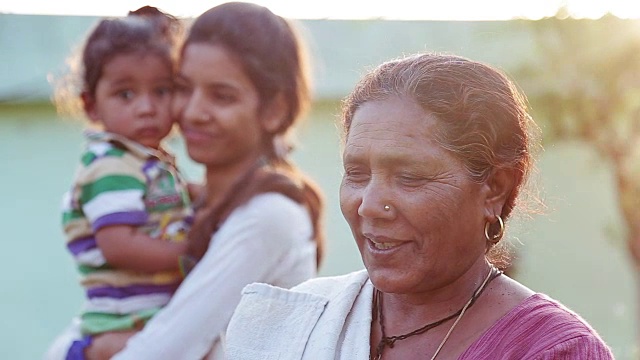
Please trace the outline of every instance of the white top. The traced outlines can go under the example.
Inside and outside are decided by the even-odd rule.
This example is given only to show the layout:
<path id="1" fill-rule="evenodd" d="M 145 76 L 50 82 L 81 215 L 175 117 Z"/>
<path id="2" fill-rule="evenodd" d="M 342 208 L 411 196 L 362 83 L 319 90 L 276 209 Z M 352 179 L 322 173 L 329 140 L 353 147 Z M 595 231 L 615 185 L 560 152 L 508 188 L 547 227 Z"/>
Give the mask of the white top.
<path id="1" fill-rule="evenodd" d="M 214 236 L 206 254 L 181 285 L 167 306 L 150 321 L 141 332 L 129 340 L 125 349 L 113 358 L 120 360 L 132 359 L 183 360 L 201 359 L 209 354 L 207 359 L 223 359 L 221 340 L 233 312 L 240 300 L 242 290 L 245 285 L 255 282 L 263 282 L 286 288 L 293 286 L 316 275 L 316 243 L 312 240 L 313 228 L 309 213 L 305 207 L 278 193 L 258 194 L 246 204 L 234 210 Z M 47 359 L 63 359 L 64 353 L 60 355 Z M 67 343 L 63 350 L 66 355 Z"/>
<path id="2" fill-rule="evenodd" d="M 368 359 L 370 351 L 369 345 L 371 324 L 373 287 L 364 269 L 344 276 L 317 278 L 306 282 L 289 290 L 277 288 L 266 284 L 251 284 L 244 289 L 242 299 L 237 308 L 228 327 L 226 342 L 226 355 L 228 360 L 262 360 L 267 359 L 290 360 L 341 360 Z"/>
<path id="3" fill-rule="evenodd" d="M 244 289 L 242 298 L 228 326 L 225 342 L 227 360 L 369 360 L 372 316 L 372 301 L 374 288 L 365 270 L 343 276 L 311 279 L 289 290 L 278 288 L 265 284 L 251 284 Z M 458 359 L 538 359 L 614 359 L 611 351 L 594 330 L 579 316 L 556 301 L 538 292 L 526 299 L 486 330 Z"/>

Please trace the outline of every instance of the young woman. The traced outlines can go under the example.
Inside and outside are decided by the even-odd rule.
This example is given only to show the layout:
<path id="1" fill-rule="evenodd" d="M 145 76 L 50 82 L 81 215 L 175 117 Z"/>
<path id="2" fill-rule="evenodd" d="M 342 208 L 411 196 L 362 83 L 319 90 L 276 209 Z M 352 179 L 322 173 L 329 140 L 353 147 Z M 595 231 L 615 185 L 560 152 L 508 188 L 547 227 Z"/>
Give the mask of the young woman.
<path id="1" fill-rule="evenodd" d="M 206 167 L 206 181 L 189 237 L 189 252 L 197 264 L 183 282 L 168 305 L 149 322 L 141 332 L 128 340 L 130 334 L 108 334 L 96 337 L 86 353 L 89 358 L 107 358 L 124 347 L 115 359 L 180 359 L 223 358 L 222 338 L 229 320 L 240 298 L 242 287 L 253 282 L 263 282 L 285 287 L 290 287 L 314 276 L 322 253 L 322 231 L 320 225 L 322 202 L 321 195 L 287 158 L 290 147 L 285 138 L 308 104 L 309 92 L 302 45 L 290 23 L 262 6 L 246 3 L 226 3 L 211 9 L 197 18 L 190 29 L 182 49 L 177 79 L 174 108 L 191 158 Z"/>

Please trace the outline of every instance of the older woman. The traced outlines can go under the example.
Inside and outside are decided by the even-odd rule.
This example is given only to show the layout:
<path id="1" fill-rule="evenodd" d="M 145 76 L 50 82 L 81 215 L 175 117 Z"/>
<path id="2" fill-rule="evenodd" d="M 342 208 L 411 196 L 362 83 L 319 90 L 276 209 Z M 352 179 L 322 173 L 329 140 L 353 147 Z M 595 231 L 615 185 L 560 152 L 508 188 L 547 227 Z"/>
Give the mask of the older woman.
<path id="1" fill-rule="evenodd" d="M 229 326 L 226 347 L 230 359 L 612 359 L 611 351 L 592 328 L 576 314 L 544 294 L 536 293 L 500 272 L 502 265 L 496 249 L 532 165 L 530 129 L 535 126 L 527 113 L 523 97 L 506 77 L 490 66 L 456 56 L 421 54 L 385 63 L 364 77 L 343 104 L 344 174 L 340 193 L 341 209 L 352 230 L 366 269 L 346 276 L 311 280 L 288 291 L 260 283 L 248 286 Z"/>

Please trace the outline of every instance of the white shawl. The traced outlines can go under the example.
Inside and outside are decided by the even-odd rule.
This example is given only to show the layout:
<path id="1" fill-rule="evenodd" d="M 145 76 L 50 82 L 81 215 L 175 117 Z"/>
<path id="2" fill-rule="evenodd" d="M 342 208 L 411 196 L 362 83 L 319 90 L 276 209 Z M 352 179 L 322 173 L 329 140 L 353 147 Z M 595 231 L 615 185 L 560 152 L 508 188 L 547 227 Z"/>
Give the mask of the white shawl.
<path id="1" fill-rule="evenodd" d="M 228 360 L 305 360 L 342 359 L 347 360 L 368 359 L 370 351 L 370 334 L 373 288 L 366 271 L 362 270 L 344 276 L 312 279 L 289 290 L 262 284 L 251 284 L 244 288 L 242 299 L 233 316 L 227 330 L 225 349 Z"/>

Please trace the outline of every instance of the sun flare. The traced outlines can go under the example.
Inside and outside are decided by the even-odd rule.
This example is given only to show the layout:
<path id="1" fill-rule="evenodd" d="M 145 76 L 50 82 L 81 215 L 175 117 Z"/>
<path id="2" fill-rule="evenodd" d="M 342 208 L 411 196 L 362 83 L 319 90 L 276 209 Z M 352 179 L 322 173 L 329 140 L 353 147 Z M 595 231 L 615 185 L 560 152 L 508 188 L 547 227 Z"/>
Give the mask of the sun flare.
<path id="1" fill-rule="evenodd" d="M 384 2 L 331 0 L 310 2 L 306 1 L 278 0 L 254 0 L 253 2 L 269 7 L 272 11 L 287 17 L 301 19 L 367 19 L 371 18 L 413 20 L 505 20 L 517 18 L 539 19 L 543 17 L 552 16 L 564 5 L 570 16 L 581 18 L 598 18 L 609 12 L 621 18 L 640 18 L 640 2 L 624 0 L 609 0 L 605 2 L 590 0 L 546 0 L 540 1 L 532 0 L 527 2 L 507 0 L 417 2 L 413 0 L 396 0 L 392 2 Z M 104 2 L 78 2 L 70 0 L 61 0 L 54 2 L 47 0 L 26 0 L 22 1 L 8 1 L 0 6 L 0 13 L 70 15 L 121 16 L 130 10 L 148 4 L 148 0 L 115 0 Z M 173 0 L 156 0 L 153 5 L 175 15 L 183 17 L 194 17 L 221 1 L 211 3 L 192 0 L 177 2 Z"/>

